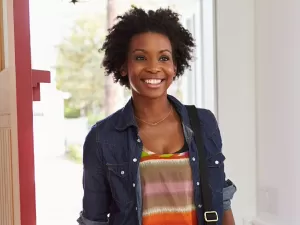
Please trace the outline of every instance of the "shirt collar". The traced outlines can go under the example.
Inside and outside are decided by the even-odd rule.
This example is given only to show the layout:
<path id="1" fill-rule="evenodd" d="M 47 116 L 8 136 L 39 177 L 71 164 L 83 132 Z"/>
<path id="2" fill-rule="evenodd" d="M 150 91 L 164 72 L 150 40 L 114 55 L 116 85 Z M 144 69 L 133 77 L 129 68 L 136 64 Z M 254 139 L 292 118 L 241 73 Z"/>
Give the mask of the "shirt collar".
<path id="1" fill-rule="evenodd" d="M 137 123 L 134 114 L 133 105 L 133 101 L 131 97 L 130 99 L 126 104 L 121 110 L 118 116 L 117 121 L 115 128 L 120 131 L 125 130 L 130 127 L 137 127 Z M 174 97 L 170 95 L 166 96 L 170 102 L 181 118 L 182 122 L 187 125 L 189 126 L 190 122 L 189 123 L 189 118 L 185 107 L 179 100 Z"/>

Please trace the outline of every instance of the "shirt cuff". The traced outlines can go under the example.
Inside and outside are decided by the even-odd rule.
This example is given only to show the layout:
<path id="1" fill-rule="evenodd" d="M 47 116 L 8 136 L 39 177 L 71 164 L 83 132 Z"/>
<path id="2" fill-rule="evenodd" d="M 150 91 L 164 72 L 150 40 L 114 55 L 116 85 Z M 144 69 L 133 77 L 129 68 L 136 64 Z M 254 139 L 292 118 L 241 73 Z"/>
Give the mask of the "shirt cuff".
<path id="1" fill-rule="evenodd" d="M 77 220 L 77 221 L 79 225 L 108 225 L 108 222 L 101 222 L 93 221 L 89 220 L 84 217 L 83 216 L 81 211 L 80 216 Z"/>
<path id="2" fill-rule="evenodd" d="M 224 211 L 230 210 L 231 208 L 231 200 L 232 200 L 234 195 L 237 190 L 237 189 L 233 182 L 229 180 L 228 179 L 225 183 L 225 187 L 223 189 L 223 207 Z"/>

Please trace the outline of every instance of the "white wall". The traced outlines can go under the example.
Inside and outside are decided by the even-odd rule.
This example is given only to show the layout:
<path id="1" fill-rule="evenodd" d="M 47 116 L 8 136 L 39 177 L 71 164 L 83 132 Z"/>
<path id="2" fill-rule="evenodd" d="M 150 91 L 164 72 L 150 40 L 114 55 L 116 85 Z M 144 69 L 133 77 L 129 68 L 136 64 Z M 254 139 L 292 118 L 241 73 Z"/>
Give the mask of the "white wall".
<path id="1" fill-rule="evenodd" d="M 258 192 L 258 217 L 269 224 L 289 225 L 300 224 L 300 196 L 299 192 L 300 184 L 300 179 L 297 175 L 300 171 L 300 164 L 298 163 L 300 156 L 300 144 L 299 140 L 300 128 L 300 46 L 300 0 L 274 0 L 270 1 L 262 0 L 256 0 L 256 78 L 257 112 L 257 148 L 258 178 L 257 182 Z"/>
<path id="2" fill-rule="evenodd" d="M 227 173 L 239 187 L 233 203 L 233 208 L 237 225 L 247 224 L 245 219 L 254 218 L 253 225 L 300 225 L 300 194 L 300 179 L 296 172 L 300 170 L 300 165 L 297 161 L 300 157 L 300 145 L 298 137 L 300 133 L 300 88 L 295 88 L 300 86 L 300 29 L 299 25 L 300 17 L 300 0 L 238 0 L 217 0 L 217 26 L 218 38 L 217 42 L 218 76 L 218 113 L 224 141 L 224 152 L 227 157 Z"/>
<path id="3" fill-rule="evenodd" d="M 255 129 L 255 75 L 254 52 L 254 0 L 216 0 L 217 26 L 217 64 L 218 86 L 218 117 L 223 138 L 223 150 L 226 157 L 226 169 L 228 178 L 232 179 L 236 184 L 238 189 L 232 205 L 236 221 L 236 225 L 242 225 L 244 219 L 254 217 L 256 213 L 256 152 Z"/>

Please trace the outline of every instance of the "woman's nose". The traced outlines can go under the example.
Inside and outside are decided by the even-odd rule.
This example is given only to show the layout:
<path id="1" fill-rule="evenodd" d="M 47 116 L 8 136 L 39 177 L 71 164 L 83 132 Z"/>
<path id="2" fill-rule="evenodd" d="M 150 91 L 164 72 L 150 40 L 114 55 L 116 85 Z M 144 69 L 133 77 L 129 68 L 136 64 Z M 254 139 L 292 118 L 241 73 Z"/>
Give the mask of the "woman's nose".
<path id="1" fill-rule="evenodd" d="M 156 73 L 160 72 L 161 69 L 160 68 L 158 64 L 157 60 L 152 60 L 150 61 L 149 59 L 148 64 L 146 70 L 147 72 L 152 73 Z"/>

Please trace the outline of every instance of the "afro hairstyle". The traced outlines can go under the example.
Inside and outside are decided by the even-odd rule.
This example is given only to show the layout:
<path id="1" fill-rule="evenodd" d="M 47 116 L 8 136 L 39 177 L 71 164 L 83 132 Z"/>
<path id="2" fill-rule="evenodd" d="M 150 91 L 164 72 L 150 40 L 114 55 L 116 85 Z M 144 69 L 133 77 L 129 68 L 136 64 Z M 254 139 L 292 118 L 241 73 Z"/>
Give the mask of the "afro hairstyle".
<path id="1" fill-rule="evenodd" d="M 152 10 L 146 11 L 141 8 L 133 7 L 122 15 L 117 17 L 117 23 L 109 29 L 101 50 L 104 51 L 104 56 L 102 64 L 105 71 L 105 75 L 113 75 L 114 82 L 118 82 L 120 84 L 130 88 L 128 76 L 122 76 L 121 71 L 126 62 L 130 43 L 133 36 L 143 33 L 150 32 L 158 33 L 167 36 L 171 43 L 173 54 L 173 59 L 176 65 L 176 74 L 175 78 L 179 77 L 183 74 L 185 69 L 190 67 L 189 61 L 192 59 L 193 49 L 195 46 L 194 40 L 190 32 L 182 26 L 179 20 L 179 14 L 168 8 L 164 9 L 160 8 L 154 11 Z"/>

